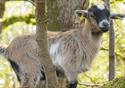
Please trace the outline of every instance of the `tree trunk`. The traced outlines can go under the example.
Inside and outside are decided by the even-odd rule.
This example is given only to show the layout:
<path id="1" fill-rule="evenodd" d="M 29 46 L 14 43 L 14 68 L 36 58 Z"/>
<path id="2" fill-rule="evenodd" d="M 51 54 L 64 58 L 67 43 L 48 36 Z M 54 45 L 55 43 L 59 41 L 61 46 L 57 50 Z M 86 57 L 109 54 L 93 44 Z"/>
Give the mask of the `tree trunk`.
<path id="1" fill-rule="evenodd" d="M 114 41 L 115 43 L 114 33 L 113 22 L 111 19 L 111 26 L 109 32 L 109 80 L 110 80 L 114 79 L 115 75 L 115 56 L 114 49 L 115 46 Z M 104 0 L 106 6 L 108 6 L 110 10 L 110 1 L 111 0 Z"/>
<path id="2" fill-rule="evenodd" d="M 5 8 L 5 0 L 0 0 L 0 34 L 2 31 L 2 20 L 1 20 L 3 16 Z"/>
<path id="3" fill-rule="evenodd" d="M 114 51 L 115 47 L 115 43 L 114 45 L 115 40 L 114 35 L 115 37 L 113 25 L 113 21 L 111 19 L 111 28 L 109 32 L 110 36 L 109 34 L 109 80 L 113 80 L 115 76 L 115 55 Z"/>
<path id="4" fill-rule="evenodd" d="M 48 52 L 48 48 L 47 35 L 47 31 L 45 26 L 46 22 L 45 24 L 45 17 L 46 19 L 45 14 L 45 0 L 36 0 L 36 22 L 37 26 L 36 24 L 37 29 L 36 32 L 37 38 L 36 40 L 38 44 L 40 51 L 39 49 L 40 53 L 39 54 L 41 58 L 40 60 L 41 64 L 44 68 L 44 70 L 46 77 L 46 88 L 59 88 L 57 83 L 57 79 L 55 78 L 57 78 L 55 73 L 55 69 L 53 65 Z M 43 88 L 41 87 L 43 86 L 39 87 L 39 88 Z M 39 85 L 41 85 L 40 83 Z"/>
<path id="5" fill-rule="evenodd" d="M 89 0 L 47 0 L 47 9 L 46 7 L 47 12 L 46 10 L 47 16 L 47 29 L 49 30 L 53 30 L 53 31 L 57 30 L 61 30 L 63 31 L 68 30 L 72 28 L 75 28 L 75 16 L 74 11 L 77 9 L 86 9 L 89 5 Z"/>

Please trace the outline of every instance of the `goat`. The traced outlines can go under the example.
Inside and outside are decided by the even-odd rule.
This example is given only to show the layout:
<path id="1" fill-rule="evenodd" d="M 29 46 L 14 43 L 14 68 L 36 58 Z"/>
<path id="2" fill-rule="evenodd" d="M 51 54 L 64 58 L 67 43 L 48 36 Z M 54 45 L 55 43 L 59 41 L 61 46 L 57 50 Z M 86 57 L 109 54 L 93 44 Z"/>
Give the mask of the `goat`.
<path id="1" fill-rule="evenodd" d="M 78 28 L 69 31 L 63 32 L 52 32 L 48 31 L 48 40 L 49 44 L 48 44 L 50 56 L 55 67 L 60 71 L 64 72 L 65 75 L 69 83 L 67 88 L 76 88 L 77 84 L 77 79 L 76 81 L 77 76 L 80 72 L 84 72 L 88 70 L 89 70 L 90 67 L 93 60 L 97 53 L 98 52 L 101 41 L 102 35 L 103 33 L 108 31 L 110 26 L 110 21 L 109 23 L 110 15 L 109 11 L 107 7 L 103 5 L 93 5 L 92 7 L 87 10 L 76 10 L 75 12 L 78 16 L 82 16 L 85 17 L 85 23 Z M 40 78 L 44 78 L 44 73 L 42 69 L 42 67 L 39 61 L 40 58 L 38 54 L 38 46 L 36 40 L 36 36 L 35 34 L 31 34 L 29 35 L 20 36 L 16 38 L 15 38 L 7 48 L 0 48 L 0 53 L 2 53 L 7 57 L 13 68 L 21 84 L 21 86 L 27 86 L 27 88 L 34 88 L 37 83 L 42 79 Z"/>

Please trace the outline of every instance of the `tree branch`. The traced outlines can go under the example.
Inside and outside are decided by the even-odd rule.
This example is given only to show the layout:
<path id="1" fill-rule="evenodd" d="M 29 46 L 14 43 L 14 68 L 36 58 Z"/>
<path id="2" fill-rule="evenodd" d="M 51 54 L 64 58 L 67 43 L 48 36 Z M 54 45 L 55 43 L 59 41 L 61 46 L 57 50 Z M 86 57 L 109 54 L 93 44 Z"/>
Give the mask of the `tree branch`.
<path id="1" fill-rule="evenodd" d="M 19 16 L 13 16 L 9 18 L 4 19 L 2 20 L 3 28 L 13 24 L 17 22 L 22 22 L 23 21 L 27 23 L 30 23 L 35 25 L 36 23 L 36 22 L 31 20 L 31 19 L 35 19 L 35 16 L 32 14 L 25 14 L 27 15 Z"/>
<path id="2" fill-rule="evenodd" d="M 83 83 L 79 83 L 79 85 L 82 85 L 88 87 L 93 87 L 91 88 L 95 87 L 99 87 L 103 85 L 104 84 L 91 84 Z"/>

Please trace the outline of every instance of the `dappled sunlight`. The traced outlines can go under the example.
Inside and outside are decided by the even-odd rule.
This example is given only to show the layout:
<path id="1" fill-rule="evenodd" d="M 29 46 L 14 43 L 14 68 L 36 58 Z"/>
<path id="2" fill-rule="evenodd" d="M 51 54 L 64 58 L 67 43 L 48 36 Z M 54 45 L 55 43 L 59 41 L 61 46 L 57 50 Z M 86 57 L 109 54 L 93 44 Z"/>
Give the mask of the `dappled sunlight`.
<path id="1" fill-rule="evenodd" d="M 3 63 L 1 64 L 0 65 L 0 88 L 15 88 L 19 87 L 19 84 L 16 77 L 15 73 L 12 69 L 9 63 L 6 59 L 7 58 L 5 58 L 2 56 L 0 56 L 0 63 Z"/>

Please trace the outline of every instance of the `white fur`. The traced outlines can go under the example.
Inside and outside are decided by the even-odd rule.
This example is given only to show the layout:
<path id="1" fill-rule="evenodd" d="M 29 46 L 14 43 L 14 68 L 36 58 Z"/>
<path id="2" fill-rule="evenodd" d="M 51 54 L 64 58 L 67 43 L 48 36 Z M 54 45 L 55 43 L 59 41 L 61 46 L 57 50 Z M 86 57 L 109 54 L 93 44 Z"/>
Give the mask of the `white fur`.
<path id="1" fill-rule="evenodd" d="M 105 9 L 105 6 L 103 5 L 97 5 L 98 9 L 103 10 Z"/>
<path id="2" fill-rule="evenodd" d="M 100 28 L 104 27 L 103 23 L 105 22 L 106 23 L 109 25 L 110 24 L 108 20 L 106 19 L 105 19 L 100 22 L 99 23 L 99 27 L 102 27 Z"/>
<path id="3" fill-rule="evenodd" d="M 50 55 L 54 65 L 58 66 L 57 59 L 57 55 L 59 59 L 60 56 L 58 54 L 59 42 L 55 42 L 57 43 L 51 44 L 49 52 L 50 52 Z M 56 57 L 55 58 L 55 56 L 56 56 Z"/>

